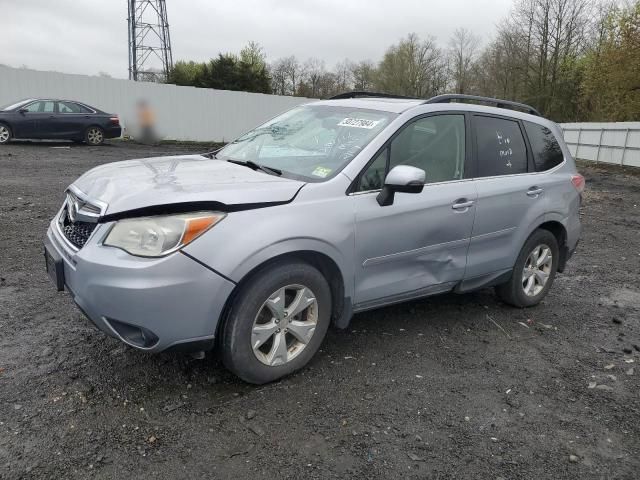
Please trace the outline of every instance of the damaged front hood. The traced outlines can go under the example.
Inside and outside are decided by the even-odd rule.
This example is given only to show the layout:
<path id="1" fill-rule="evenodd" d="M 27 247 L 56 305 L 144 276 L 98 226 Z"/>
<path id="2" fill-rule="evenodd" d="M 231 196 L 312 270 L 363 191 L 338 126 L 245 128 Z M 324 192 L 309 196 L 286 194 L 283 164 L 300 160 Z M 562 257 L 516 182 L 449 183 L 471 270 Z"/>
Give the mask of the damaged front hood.
<path id="1" fill-rule="evenodd" d="M 202 204 L 217 205 L 231 209 L 274 203 L 285 203 L 293 199 L 305 182 L 270 175 L 244 166 L 208 158 L 200 155 L 188 155 L 150 158 L 117 162 L 103 165 L 90 170 L 74 182 L 73 186 L 81 191 L 89 201 L 93 200 L 108 204 L 104 213 L 108 216 L 134 210 L 142 210 L 154 207 L 170 206 L 174 209 L 181 204 L 198 206 Z"/>

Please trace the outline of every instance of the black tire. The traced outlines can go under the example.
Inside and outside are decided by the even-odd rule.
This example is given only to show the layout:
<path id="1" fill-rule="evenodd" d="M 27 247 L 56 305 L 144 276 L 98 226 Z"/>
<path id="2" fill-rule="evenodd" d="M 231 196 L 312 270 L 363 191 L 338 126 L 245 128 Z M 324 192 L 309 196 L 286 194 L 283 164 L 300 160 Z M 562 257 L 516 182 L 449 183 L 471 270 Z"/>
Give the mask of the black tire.
<path id="1" fill-rule="evenodd" d="M 93 146 L 98 146 L 103 144 L 105 139 L 104 131 L 101 127 L 97 126 L 89 126 L 85 132 L 85 141 L 88 145 Z"/>
<path id="2" fill-rule="evenodd" d="M 234 298 L 222 329 L 220 340 L 221 355 L 224 365 L 232 372 L 245 381 L 254 384 L 265 384 L 286 376 L 305 366 L 318 350 L 325 336 L 330 323 L 332 304 L 330 288 L 324 276 L 315 268 L 305 263 L 289 261 L 270 265 L 258 271 L 245 283 L 240 288 Z M 312 291 L 317 302 L 317 322 L 316 327 L 309 341 L 296 357 L 283 364 L 274 366 L 268 365 L 259 360 L 252 347 L 252 331 L 256 317 L 269 297 L 279 289 L 291 285 L 303 285 Z"/>
<path id="3" fill-rule="evenodd" d="M 12 131 L 10 127 L 5 123 L 0 122 L 0 145 L 9 143 L 12 137 Z"/>
<path id="4" fill-rule="evenodd" d="M 506 303 L 516 307 L 522 308 L 529 307 L 536 305 L 546 296 L 553 283 L 557 271 L 559 258 L 559 246 L 556 238 L 549 230 L 539 229 L 532 233 L 525 243 L 517 259 L 511 276 L 509 280 L 495 288 L 498 297 Z M 523 275 L 528 258 L 535 248 L 541 245 L 547 245 L 551 251 L 552 259 L 548 278 L 542 289 L 536 294 L 531 296 L 526 294 L 525 292 Z"/>

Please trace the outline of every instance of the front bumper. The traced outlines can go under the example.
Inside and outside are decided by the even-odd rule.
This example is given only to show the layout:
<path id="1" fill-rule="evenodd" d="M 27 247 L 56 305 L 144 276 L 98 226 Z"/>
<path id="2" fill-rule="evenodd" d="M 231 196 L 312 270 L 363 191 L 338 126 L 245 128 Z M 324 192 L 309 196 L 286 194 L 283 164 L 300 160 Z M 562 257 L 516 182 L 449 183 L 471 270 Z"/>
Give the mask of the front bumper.
<path id="1" fill-rule="evenodd" d="M 203 345 L 212 345 L 217 325 L 225 304 L 235 285 L 179 252 L 160 258 L 154 259 L 134 257 L 119 249 L 102 246 L 100 240 L 108 229 L 108 225 L 99 225 L 83 249 L 76 250 L 70 246 L 53 220 L 48 230 L 46 243 L 62 257 L 65 287 L 81 310 L 100 330 L 136 348 L 151 352 L 159 352 L 169 348 L 193 347 L 201 350 Z"/>

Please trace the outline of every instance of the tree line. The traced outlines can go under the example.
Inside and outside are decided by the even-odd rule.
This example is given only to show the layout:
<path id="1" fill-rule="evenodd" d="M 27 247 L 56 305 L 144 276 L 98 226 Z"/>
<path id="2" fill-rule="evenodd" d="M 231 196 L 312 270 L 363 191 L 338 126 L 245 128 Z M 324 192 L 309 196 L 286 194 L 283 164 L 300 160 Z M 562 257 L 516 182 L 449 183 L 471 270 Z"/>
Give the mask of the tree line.
<path id="1" fill-rule="evenodd" d="M 458 28 L 444 46 L 431 37 L 411 33 L 386 49 L 381 60 L 342 61 L 330 69 L 323 60 L 313 57 L 302 62 L 294 56 L 279 58 L 269 64 L 265 53 L 259 44 L 251 42 L 238 54 L 222 54 L 206 63 L 177 61 L 168 79 L 169 83 L 200 87 L 323 98 L 351 90 L 367 90 L 423 98 L 445 93 L 457 93 L 487 96 L 523 102 L 533 106 L 555 121 L 640 121 L 640 0 L 621 3 L 608 0 L 515 0 L 511 12 L 501 21 L 492 39 L 482 47 L 480 38 L 468 29 Z"/>

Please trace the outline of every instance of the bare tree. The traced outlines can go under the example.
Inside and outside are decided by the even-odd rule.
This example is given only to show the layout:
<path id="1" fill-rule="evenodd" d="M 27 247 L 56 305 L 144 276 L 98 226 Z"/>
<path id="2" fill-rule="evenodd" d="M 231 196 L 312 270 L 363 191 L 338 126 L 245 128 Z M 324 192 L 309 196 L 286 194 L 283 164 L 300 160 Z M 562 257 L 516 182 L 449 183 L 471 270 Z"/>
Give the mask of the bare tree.
<path id="1" fill-rule="evenodd" d="M 376 68 L 373 62 L 368 60 L 367 60 L 352 64 L 351 69 L 351 74 L 354 90 L 363 91 L 371 90 L 374 86 L 375 82 Z"/>
<path id="2" fill-rule="evenodd" d="M 473 66 L 477 56 L 479 39 L 468 30 L 464 28 L 459 28 L 455 30 L 449 42 L 449 72 L 455 93 L 465 94 L 469 92 L 472 82 Z"/>
<path id="3" fill-rule="evenodd" d="M 309 89 L 308 97 L 316 98 L 320 96 L 320 83 L 322 78 L 325 73 L 325 62 L 316 58 L 310 58 L 305 62 L 304 67 L 307 82 Z"/>
<path id="4" fill-rule="evenodd" d="M 388 49 L 378 68 L 377 85 L 383 91 L 404 95 L 420 97 L 431 96 L 442 92 L 446 85 L 446 65 L 443 53 L 437 46 L 433 37 L 421 41 L 417 34 L 413 33 Z"/>
<path id="5" fill-rule="evenodd" d="M 335 67 L 334 72 L 336 76 L 336 87 L 339 93 L 348 91 L 352 89 L 352 76 L 353 62 L 352 62 L 346 58 L 344 61 L 337 63 Z"/>
<path id="6" fill-rule="evenodd" d="M 275 94 L 280 95 L 287 95 L 289 94 L 287 66 L 283 58 L 281 58 L 273 62 L 270 67 L 270 73 L 272 85 L 272 89 Z"/>

